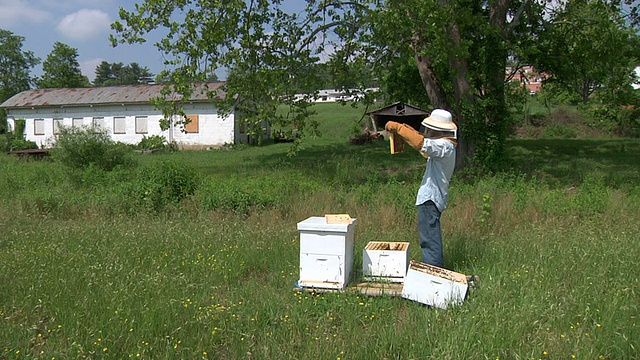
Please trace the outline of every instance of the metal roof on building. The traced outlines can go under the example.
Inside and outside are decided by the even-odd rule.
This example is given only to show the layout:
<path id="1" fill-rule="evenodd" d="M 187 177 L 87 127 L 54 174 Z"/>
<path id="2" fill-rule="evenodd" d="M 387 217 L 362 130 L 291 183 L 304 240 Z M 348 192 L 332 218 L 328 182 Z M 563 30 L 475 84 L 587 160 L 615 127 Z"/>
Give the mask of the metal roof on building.
<path id="1" fill-rule="evenodd" d="M 368 113 L 366 114 L 375 116 L 379 115 L 402 116 L 424 116 L 430 113 L 417 107 L 413 106 L 409 104 L 405 104 L 401 102 L 396 103 L 392 104 Z"/>
<path id="2" fill-rule="evenodd" d="M 165 84 L 143 84 L 141 85 L 130 85 L 103 87 L 37 89 L 24 91 L 13 96 L 0 105 L 1 108 L 27 108 L 31 107 L 68 106 L 123 104 L 148 103 L 154 98 L 163 97 L 161 91 Z M 202 82 L 194 84 L 194 90 L 189 101 L 209 101 L 208 92 L 216 92 L 214 98 L 218 99 L 223 98 L 225 94 L 222 88 L 225 82 Z M 181 95 L 175 93 L 169 96 L 169 100 L 179 100 Z"/>

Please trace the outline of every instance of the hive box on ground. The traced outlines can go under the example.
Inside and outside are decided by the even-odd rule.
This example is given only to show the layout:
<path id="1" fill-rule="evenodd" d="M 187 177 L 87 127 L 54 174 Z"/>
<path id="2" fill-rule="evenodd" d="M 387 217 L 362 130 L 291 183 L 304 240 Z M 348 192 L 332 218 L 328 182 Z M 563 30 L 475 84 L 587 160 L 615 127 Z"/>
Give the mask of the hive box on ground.
<path id="1" fill-rule="evenodd" d="M 409 242 L 376 242 L 372 241 L 367 244 L 363 251 L 363 276 L 369 281 L 395 282 L 400 283 L 404 282 L 409 262 Z"/>
<path id="2" fill-rule="evenodd" d="M 349 222 L 333 223 L 327 223 L 327 217 L 311 217 L 298 223 L 297 228 L 300 233 L 300 277 L 297 285 L 303 287 L 337 289 L 343 289 L 348 283 L 352 275 L 354 248 L 354 230 L 356 218 Z"/>
<path id="3" fill-rule="evenodd" d="M 446 310 L 448 306 L 459 305 L 464 301 L 467 292 L 468 286 L 467 280 L 465 275 L 420 262 L 415 261 L 411 261 L 405 279 L 402 291 L 402 297 L 411 300 Z"/>

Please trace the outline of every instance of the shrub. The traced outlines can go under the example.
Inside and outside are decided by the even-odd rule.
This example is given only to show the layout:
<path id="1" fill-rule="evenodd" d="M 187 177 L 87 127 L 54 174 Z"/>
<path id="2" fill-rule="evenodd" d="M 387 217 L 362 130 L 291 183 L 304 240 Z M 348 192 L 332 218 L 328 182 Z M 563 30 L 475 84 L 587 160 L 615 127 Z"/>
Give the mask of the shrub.
<path id="1" fill-rule="evenodd" d="M 10 143 L 10 148 L 9 150 L 13 151 L 31 149 L 38 149 L 38 145 L 35 142 L 23 139 L 13 139 Z"/>
<path id="2" fill-rule="evenodd" d="M 631 137 L 640 137 L 640 110 L 634 108 L 632 109 L 626 109 L 622 111 L 621 115 L 619 120 L 617 129 L 615 131 L 618 135 L 622 136 Z"/>
<path id="3" fill-rule="evenodd" d="M 142 139 L 137 145 L 137 149 L 153 150 L 156 149 L 164 149 L 165 147 L 166 140 L 163 136 L 159 135 L 153 135 L 148 137 L 144 135 Z"/>
<path id="4" fill-rule="evenodd" d="M 9 150 L 9 145 L 11 142 L 9 136 L 9 134 L 0 134 L 0 152 L 8 152 Z"/>
<path id="5" fill-rule="evenodd" d="M 203 184 L 199 192 L 200 203 L 205 210 L 216 210 L 229 211 L 239 213 L 246 213 L 253 208 L 259 208 L 263 209 L 273 207 L 278 201 L 279 195 L 284 189 L 278 184 L 269 183 L 268 179 L 247 178 L 243 179 L 233 178 L 217 179 L 219 178 L 211 178 Z"/>
<path id="6" fill-rule="evenodd" d="M 24 119 L 17 119 L 14 121 L 15 125 L 15 131 L 7 133 L 4 139 L 0 139 L 0 151 L 11 151 L 31 149 L 36 149 L 39 147 L 35 142 L 26 140 L 24 137 L 24 130 L 26 123 Z"/>
<path id="7" fill-rule="evenodd" d="M 127 165 L 131 164 L 130 151 L 126 145 L 114 142 L 110 137 L 106 130 L 95 127 L 61 127 L 59 135 L 57 135 L 52 154 L 53 159 L 72 169 L 83 169 L 89 167 L 93 167 L 105 171 L 110 171 L 120 165 Z"/>
<path id="8" fill-rule="evenodd" d="M 3 111 L 5 110 L 0 110 L 0 134 L 3 134 L 7 133 L 8 129 L 8 125 L 6 115 L 7 114 Z"/>
<path id="9" fill-rule="evenodd" d="M 544 138 L 576 138 L 577 134 L 577 130 L 565 125 L 557 124 L 555 125 L 550 125 L 545 128 L 542 134 Z"/>
<path id="10" fill-rule="evenodd" d="M 133 184 L 132 194 L 139 205 L 147 209 L 155 211 L 160 211 L 170 204 L 176 204 L 187 197 L 194 194 L 199 184 L 199 177 L 194 168 L 185 164 L 167 161 L 155 163 L 138 169 L 135 180 Z"/>

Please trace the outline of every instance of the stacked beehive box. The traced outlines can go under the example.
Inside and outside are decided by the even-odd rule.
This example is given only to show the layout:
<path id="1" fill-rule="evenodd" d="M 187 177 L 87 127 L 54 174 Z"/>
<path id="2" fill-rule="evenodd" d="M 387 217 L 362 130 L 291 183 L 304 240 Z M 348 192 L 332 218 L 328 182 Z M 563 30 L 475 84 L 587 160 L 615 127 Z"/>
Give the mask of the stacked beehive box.
<path id="1" fill-rule="evenodd" d="M 300 235 L 300 276 L 298 286 L 310 288 L 343 289 L 350 281 L 353 265 L 354 243 L 354 230 L 356 219 L 346 219 L 342 216 L 334 217 L 327 216 L 323 217 L 311 217 L 297 224 Z"/>
<path id="2" fill-rule="evenodd" d="M 388 282 L 403 283 L 409 263 L 409 242 L 378 242 L 372 241 L 367 244 L 363 251 L 363 275 L 366 280 L 371 281 Z"/>

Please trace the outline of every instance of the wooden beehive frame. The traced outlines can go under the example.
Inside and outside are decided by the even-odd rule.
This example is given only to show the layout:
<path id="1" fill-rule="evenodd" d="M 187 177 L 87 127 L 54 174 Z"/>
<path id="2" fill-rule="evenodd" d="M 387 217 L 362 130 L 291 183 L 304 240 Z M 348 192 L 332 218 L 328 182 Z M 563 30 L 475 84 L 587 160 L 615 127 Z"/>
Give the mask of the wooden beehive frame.
<path id="1" fill-rule="evenodd" d="M 365 248 L 366 250 L 389 251 L 406 251 L 410 243 L 404 242 L 376 242 L 372 241 L 367 244 Z"/>
<path id="2" fill-rule="evenodd" d="M 395 133 L 391 133 L 390 140 L 390 150 L 391 154 L 396 154 L 404 152 L 405 148 L 405 146 L 404 142 L 402 138 L 399 134 Z"/>
<path id="3" fill-rule="evenodd" d="M 467 285 L 467 277 L 463 274 L 458 273 L 438 267 L 430 265 L 425 263 L 419 262 L 412 260 L 409 267 L 414 270 L 452 281 Z"/>

